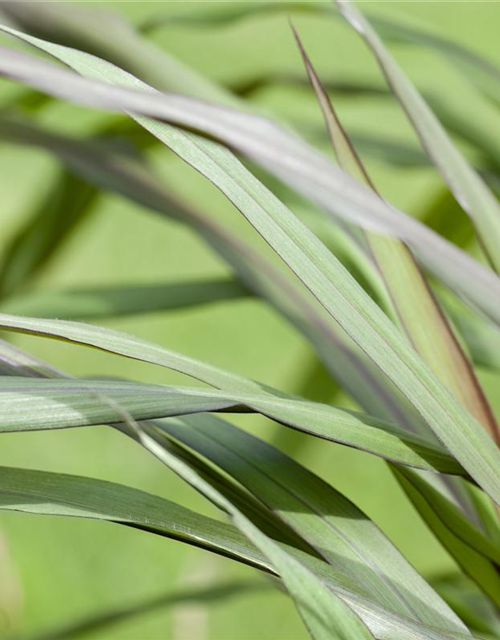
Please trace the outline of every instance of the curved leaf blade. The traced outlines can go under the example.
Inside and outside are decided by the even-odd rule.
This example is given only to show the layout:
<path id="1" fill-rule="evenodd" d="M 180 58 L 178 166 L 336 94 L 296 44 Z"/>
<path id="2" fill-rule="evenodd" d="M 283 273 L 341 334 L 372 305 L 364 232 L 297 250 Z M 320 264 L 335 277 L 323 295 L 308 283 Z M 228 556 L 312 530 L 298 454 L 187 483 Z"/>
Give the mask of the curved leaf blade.
<path id="1" fill-rule="evenodd" d="M 101 78 L 108 82 L 110 72 L 118 84 L 128 84 L 134 89 L 127 89 L 122 86 L 103 86 L 97 82 L 81 78 L 40 60 L 8 49 L 2 49 L 3 55 L 0 61 L 0 72 L 57 96 L 91 106 L 115 110 L 124 110 L 171 121 L 184 126 L 199 129 L 222 140 L 251 158 L 330 213 L 344 217 L 350 221 L 372 230 L 389 233 L 401 238 L 414 248 L 421 259 L 451 287 L 459 291 L 500 324 L 500 281 L 495 275 L 422 224 L 376 198 L 373 194 L 340 171 L 324 156 L 287 131 L 261 117 L 233 109 L 178 96 L 155 93 L 140 81 L 110 64 L 82 52 L 52 44 L 0 25 L 0 29 L 25 40 L 60 59 L 85 75 Z"/>
<path id="2" fill-rule="evenodd" d="M 291 397 L 280 397 L 269 392 L 251 393 L 247 392 L 133 383 L 96 380 L 61 380 L 29 379 L 9 376 L 0 381 L 0 432 L 69 428 L 119 422 L 123 420 L 122 409 L 136 420 L 155 419 L 204 412 L 235 411 L 256 411 L 281 423 L 308 434 L 362 449 L 399 463 L 412 465 L 426 470 L 465 474 L 459 464 L 443 449 L 426 439 L 365 415 Z"/>
<path id="3" fill-rule="evenodd" d="M 346 19 L 360 34 L 375 56 L 391 88 L 403 107 L 420 139 L 421 143 L 452 192 L 475 224 L 484 250 L 496 270 L 500 270 L 500 207 L 494 195 L 453 143 L 439 121 L 383 44 L 369 23 L 350 0 L 334 0 Z"/>
<path id="4" fill-rule="evenodd" d="M 497 547 L 469 522 L 455 506 L 416 474 L 408 473 L 394 469 L 395 474 L 407 495 L 425 522 L 441 543 L 448 551 L 462 568 L 492 600 L 498 607 L 500 604 L 500 584 L 499 567 L 500 553 Z"/>
<path id="5" fill-rule="evenodd" d="M 275 448 L 216 417 L 203 415 L 184 419 L 163 421 L 158 425 L 164 433 L 204 456 L 238 481 L 268 508 L 302 537 L 332 566 L 357 584 L 361 584 L 374 602 L 395 613 L 428 625 L 463 631 L 462 625 L 373 523 L 345 497 L 312 473 Z"/>

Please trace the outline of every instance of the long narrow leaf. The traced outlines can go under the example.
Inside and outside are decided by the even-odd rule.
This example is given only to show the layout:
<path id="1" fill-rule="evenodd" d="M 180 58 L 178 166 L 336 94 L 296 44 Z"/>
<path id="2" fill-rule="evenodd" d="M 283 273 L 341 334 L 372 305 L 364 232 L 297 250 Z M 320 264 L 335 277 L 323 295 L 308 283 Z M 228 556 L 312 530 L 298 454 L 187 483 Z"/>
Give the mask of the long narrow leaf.
<path id="1" fill-rule="evenodd" d="M 332 574 L 331 568 L 309 555 L 299 554 L 299 560 L 304 563 L 341 597 L 347 599 L 374 631 L 376 637 L 382 640 L 437 640 L 464 637 L 461 633 L 440 632 L 421 624 L 410 621 L 375 605 L 361 593 L 357 587 L 353 587 L 343 574 Z M 239 494 L 235 493 L 236 485 L 227 493 L 229 487 L 227 480 L 223 481 L 216 476 L 192 456 L 172 448 L 172 444 L 161 438 L 161 448 L 171 452 L 178 458 L 199 474 L 220 492 L 222 488 L 223 496 L 228 496 L 230 501 L 252 517 L 258 516 L 258 522 L 264 524 L 264 530 L 268 531 L 268 523 L 260 517 L 266 513 L 262 509 L 248 509 L 252 503 L 249 494 L 243 503 Z M 27 354 L 3 344 L 1 360 L 7 357 L 6 363 L 23 367 L 30 365 L 26 373 L 30 377 L 39 377 L 41 371 L 47 371 L 46 376 L 59 378 L 62 374 Z M 253 556 L 247 557 L 241 552 L 242 560 L 252 564 Z M 141 423 L 150 431 L 156 427 Z M 297 550 L 288 548 L 288 553 L 297 554 Z M 133 430 L 131 435 L 137 439 L 137 431 Z M 283 525 L 278 531 L 282 540 Z M 55 474 L 51 474 L 53 478 L 60 477 Z M 80 492 L 81 498 L 86 492 Z M 148 448 L 151 443 L 148 439 Z"/>
<path id="2" fill-rule="evenodd" d="M 461 474 L 466 473 L 445 450 L 420 436 L 411 434 L 390 424 L 359 414 L 321 404 L 264 392 L 253 393 L 222 391 L 212 389 L 147 385 L 138 383 L 91 380 L 28 380 L 10 375 L 0 382 L 0 432 L 77 427 L 119 422 L 123 419 L 116 407 L 124 408 L 136 421 L 203 412 L 234 411 L 257 411 L 281 423 L 312 435 L 366 450 L 393 461 L 429 470 Z"/>
<path id="3" fill-rule="evenodd" d="M 142 123 L 219 186 L 241 209 L 287 263 L 309 287 L 317 298 L 345 329 L 365 350 L 414 404 L 437 433 L 496 501 L 500 501 L 500 478 L 496 469 L 500 468 L 500 452 L 478 426 L 454 401 L 394 330 L 371 302 L 360 298 L 353 309 L 352 298 L 361 294 L 346 277 L 345 273 L 314 236 L 258 183 L 243 168 L 230 154 L 213 143 L 199 140 L 156 122 L 143 119 Z M 142 83 L 110 65 L 75 51 L 36 42 L 45 47 L 95 77 L 109 79 L 109 73 L 116 74 L 117 82 L 122 84 L 128 82 L 134 87 L 145 87 Z M 335 282 L 347 287 L 343 291 L 331 285 Z M 399 352 L 404 354 L 403 376 Z M 249 189 L 254 194 L 252 203 L 248 199 Z M 383 335 L 375 333 L 374 321 Z M 351 302 L 346 305 L 346 293 Z M 365 342 L 368 334 L 372 343 Z"/>
<path id="4" fill-rule="evenodd" d="M 163 284 L 148 284 L 125 286 L 116 286 L 45 291 L 10 297 L 0 305 L 3 311 L 14 314 L 47 317 L 55 317 L 68 320 L 96 319 L 188 308 L 195 306 L 243 299 L 249 295 L 248 290 L 234 279 L 220 278 L 219 279 L 178 282 Z"/>
<path id="5" fill-rule="evenodd" d="M 296 531 L 334 567 L 358 584 L 362 584 L 374 602 L 398 614 L 429 625 L 442 626 L 445 619 L 449 629 L 456 627 L 456 619 L 440 601 L 427 585 L 366 516 L 338 492 L 276 449 L 217 418 L 203 415 L 179 420 L 161 421 L 161 430 L 203 455 L 241 483 L 271 510 Z"/>
<path id="6" fill-rule="evenodd" d="M 212 180 L 239 208 L 348 334 L 355 340 L 416 407 L 435 431 L 468 470 L 496 501 L 500 503 L 500 452 L 474 419 L 462 409 L 425 366 L 412 349 L 373 302 L 357 285 L 318 239 L 256 180 L 244 168 L 230 152 L 213 143 L 196 138 L 154 121 L 142 118 L 142 123 L 186 160 Z M 126 77 L 118 70 L 121 83 Z M 105 65 L 106 73 L 110 73 L 110 65 Z M 140 81 L 133 79 L 134 87 Z M 99 67 L 100 63 L 89 59 Z"/>
<path id="7" fill-rule="evenodd" d="M 96 145 L 89 141 L 76 140 L 46 131 L 25 122 L 3 117 L 0 121 L 0 132 L 10 140 L 24 144 L 34 144 L 55 153 L 73 170 L 102 188 L 111 189 L 163 215 L 191 225 L 201 236 L 232 268 L 248 288 L 269 302 L 310 340 L 318 355 L 341 386 L 368 412 L 380 418 L 396 422 L 411 430 L 422 430 L 421 419 L 397 390 L 380 375 L 370 360 L 347 337 L 340 327 L 317 307 L 309 294 L 293 275 L 277 267 L 261 250 L 243 243 L 238 236 L 203 212 L 187 205 L 171 195 L 153 175 L 151 169 L 121 156 L 104 145 Z"/>
<path id="8" fill-rule="evenodd" d="M 498 607 L 500 603 L 500 577 L 498 572 L 500 555 L 498 548 L 494 545 L 469 523 L 456 508 L 427 483 L 414 474 L 399 473 L 395 468 L 394 472 L 400 483 L 417 510 L 431 530 L 463 569 L 493 601 Z M 496 566 L 490 561 L 494 559 Z"/>
<path id="9" fill-rule="evenodd" d="M 220 508 L 228 513 L 236 526 L 269 560 L 279 573 L 295 604 L 314 640 L 368 640 L 373 637 L 369 629 L 349 604 L 326 585 L 324 581 L 303 562 L 265 534 L 241 511 L 222 494 L 209 483 L 192 467 L 165 447 L 145 429 L 137 425 L 136 437 L 141 444 L 173 471 Z"/>
<path id="10" fill-rule="evenodd" d="M 458 201 L 475 223 L 484 249 L 495 269 L 500 270 L 500 206 L 493 194 L 452 142 L 448 135 L 426 103 L 384 46 L 374 30 L 370 27 L 369 23 L 350 1 L 335 0 L 343 15 L 360 34 L 373 52 L 391 88 L 400 101 L 412 123 L 424 147 Z"/>
<path id="11" fill-rule="evenodd" d="M 382 275 L 402 325 L 416 350 L 446 386 L 478 420 L 498 444 L 500 444 L 500 432 L 493 413 L 471 365 L 454 334 L 444 312 L 440 307 L 425 278 L 407 246 L 396 238 L 366 232 L 367 241 Z M 306 68 L 307 73 L 320 105 L 333 147 L 340 165 L 345 171 L 377 193 L 376 189 L 335 111 L 328 95 L 306 52 L 295 28 L 294 34 Z"/>
<path id="12" fill-rule="evenodd" d="M 171 538 L 238 559 L 269 571 L 269 566 L 239 532 L 229 525 L 199 514 L 167 500 L 130 487 L 94 479 L 57 473 L 0 467 L 0 510 L 86 518 L 117 523 Z"/>
<path id="13" fill-rule="evenodd" d="M 190 127 L 198 128 L 225 141 L 256 161 L 328 211 L 370 229 L 390 233 L 408 242 L 431 270 L 435 270 L 448 285 L 461 292 L 500 324 L 500 281 L 496 276 L 415 220 L 402 214 L 376 197 L 336 168 L 328 159 L 285 130 L 260 117 L 178 96 L 168 96 L 141 90 L 148 87 L 115 67 L 81 52 L 45 42 L 3 26 L 2 30 L 17 36 L 54 55 L 84 74 L 109 81 L 111 72 L 117 84 L 128 84 L 131 88 L 107 85 L 78 77 L 54 66 L 16 51 L 2 49 L 0 72 L 7 76 L 21 80 L 51 94 L 87 105 L 110 109 L 121 109 L 168 120 Z"/>

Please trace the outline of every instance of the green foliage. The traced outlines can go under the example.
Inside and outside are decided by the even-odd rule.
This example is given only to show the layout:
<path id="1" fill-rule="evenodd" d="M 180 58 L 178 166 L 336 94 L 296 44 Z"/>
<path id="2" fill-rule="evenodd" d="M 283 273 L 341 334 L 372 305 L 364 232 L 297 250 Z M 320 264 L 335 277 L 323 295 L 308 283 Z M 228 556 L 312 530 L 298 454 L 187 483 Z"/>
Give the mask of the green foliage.
<path id="1" fill-rule="evenodd" d="M 272 586 L 288 594 L 311 637 L 317 640 L 450 640 L 498 633 L 500 603 L 500 432 L 480 367 L 499 372 L 500 280 L 497 276 L 500 209 L 495 193 L 498 150 L 481 132 L 418 92 L 380 38 L 422 46 L 476 74 L 474 90 L 496 101 L 500 72 L 493 64 L 446 37 L 375 17 L 372 26 L 351 2 L 334 3 L 371 48 L 389 87 L 321 78 L 294 26 L 295 38 L 326 125 L 321 142 L 331 141 L 339 165 L 294 130 L 294 122 L 250 101 L 252 92 L 284 81 L 262 76 L 236 95 L 157 48 L 145 35 L 167 28 L 228 26 L 261 16 L 282 20 L 284 9 L 329 25 L 341 16 L 335 7 L 321 3 L 227 5 L 216 14 L 199 8 L 191 15 L 151 16 L 140 33 L 112 13 L 18 2 L 1 4 L 8 23 L 0 26 L 7 46 L 1 46 L 0 75 L 30 88 L 0 112 L 0 136 L 11 145 L 44 152 L 64 168 L 53 175 L 51 186 L 6 245 L 0 282 L 0 325 L 8 340 L 21 334 L 42 339 L 49 359 L 61 341 L 78 356 L 77 344 L 117 357 L 119 376 L 100 371 L 90 377 L 64 371 L 7 341 L 0 341 L 0 437 L 23 437 L 16 432 L 44 432 L 41 437 L 61 438 L 62 430 L 105 425 L 105 434 L 119 434 L 163 475 L 165 467 L 219 511 L 218 519 L 153 493 L 133 488 L 134 468 L 127 469 L 127 484 L 49 471 L 0 466 L 0 511 L 107 522 L 201 548 L 272 577 Z M 292 326 L 326 367 L 328 390 L 342 389 L 355 409 L 344 398 L 313 400 L 132 334 L 81 320 L 106 322 L 148 314 L 258 302 Z M 231 274 L 81 287 L 45 287 L 43 277 L 61 252 L 109 192 L 190 230 L 229 268 Z M 352 498 L 321 477 L 315 461 L 332 450 L 348 460 L 354 451 L 391 469 L 405 508 L 414 508 L 428 545 L 439 543 L 456 563 L 457 585 L 425 579 Z M 359 154 L 365 149 L 404 165 L 434 167 L 449 188 L 419 221 L 383 199 Z M 350 135 L 331 100 L 340 92 L 399 101 L 425 152 L 379 137 Z M 233 588 L 195 589 L 63 624 L 39 638 L 96 637 L 152 608 L 211 602 L 253 590 L 237 584 Z M 150 162 L 153 157 L 171 160 L 169 150 L 189 169 L 188 185 L 208 182 L 218 190 L 218 206 L 231 212 L 230 222 L 216 218 L 191 187 L 183 194 Z M 294 435 L 302 446 L 314 446 L 313 471 L 271 443 L 239 426 L 255 415 L 278 427 L 285 450 Z M 62 109 L 60 100 L 76 105 L 92 124 L 83 134 L 43 121 L 46 105 Z M 472 228 L 453 221 L 459 202 L 478 234 L 478 246 L 468 251 Z M 146 379 L 127 380 L 129 362 L 153 365 Z M 477 149 L 470 161 L 445 127 Z M 166 369 L 195 381 L 185 386 L 161 377 Z M 304 87 L 304 77 L 287 77 L 284 84 Z M 465 575 L 473 586 L 473 598 L 461 587 Z M 243 326 L 239 334 L 242 350 L 251 328 Z M 211 338 L 210 328 L 204 326 L 192 336 Z M 481 262 L 481 248 L 492 267 Z"/>

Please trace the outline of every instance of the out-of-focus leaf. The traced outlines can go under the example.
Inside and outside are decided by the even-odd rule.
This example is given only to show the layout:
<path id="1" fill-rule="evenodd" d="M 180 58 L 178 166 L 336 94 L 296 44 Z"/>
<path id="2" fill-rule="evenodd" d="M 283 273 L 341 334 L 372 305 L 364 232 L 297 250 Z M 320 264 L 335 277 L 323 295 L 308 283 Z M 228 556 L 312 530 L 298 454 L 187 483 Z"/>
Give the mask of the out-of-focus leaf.
<path id="1" fill-rule="evenodd" d="M 435 115 L 392 57 L 368 22 L 350 1 L 336 0 L 337 5 L 344 16 L 360 34 L 374 54 L 391 88 L 403 107 L 414 127 L 425 149 L 452 192 L 473 221 L 484 249 L 493 266 L 500 270 L 500 207 L 494 195 L 453 143 Z"/>
<path id="2" fill-rule="evenodd" d="M 6 249 L 0 268 L 0 295 L 3 297 L 21 289 L 38 271 L 41 266 L 49 260 L 65 237 L 67 237 L 95 201 L 98 194 L 94 188 L 80 178 L 65 172 L 62 178 L 42 201 L 37 205 L 37 209 L 27 225 L 15 236 Z"/>
<path id="3" fill-rule="evenodd" d="M 469 246 L 473 241 L 475 237 L 474 229 L 470 220 L 447 188 L 443 188 L 437 192 L 430 202 L 422 212 L 421 220 L 428 226 L 458 246 L 465 247 Z"/>
<path id="4" fill-rule="evenodd" d="M 234 581 L 203 588 L 196 588 L 164 594 L 107 611 L 92 614 L 71 624 L 56 628 L 49 631 L 32 635 L 15 636 L 10 640 L 69 640 L 80 637 L 84 634 L 101 633 L 110 627 L 126 623 L 137 617 L 164 610 L 174 606 L 194 604 L 202 604 L 206 605 L 222 603 L 231 598 L 244 596 L 245 594 L 263 591 L 273 586 L 262 581 Z"/>
<path id="5" fill-rule="evenodd" d="M 0 432 L 76 427 L 121 422 L 123 418 L 121 408 L 136 420 L 143 420 L 203 412 L 234 411 L 257 411 L 281 423 L 309 434 L 365 450 L 396 462 L 448 473 L 465 474 L 464 470 L 444 449 L 421 436 L 411 434 L 395 426 L 365 415 L 299 399 L 267 391 L 247 392 L 159 385 L 147 385 L 139 383 L 92 380 L 28 380 L 22 377 L 8 376 L 0 382 Z M 239 387 L 243 383 L 235 378 L 234 384 Z"/>
<path id="6" fill-rule="evenodd" d="M 2 0 L 0 10 L 24 30 L 31 31 L 43 38 L 54 39 L 62 44 L 91 52 L 124 68 L 159 89 L 194 96 L 208 100 L 234 105 L 238 102 L 230 93 L 176 59 L 163 50 L 159 50 L 146 40 L 140 37 L 119 13 L 92 7 L 72 6 L 69 10 L 61 6 L 53 6 L 49 3 L 11 2 Z"/>
<path id="7" fill-rule="evenodd" d="M 461 333 L 471 354 L 471 356 L 476 365 L 496 371 L 500 371 L 500 332 L 497 327 L 484 318 L 479 317 L 475 315 L 463 305 L 453 301 L 448 297 L 446 297 L 444 303 L 451 317 Z"/>
<path id="8" fill-rule="evenodd" d="M 462 574 L 452 573 L 438 576 L 432 580 L 432 585 L 445 600 L 469 627 L 476 637 L 484 637 L 490 640 L 494 640 L 500 634 L 500 623 L 498 619 L 496 607 L 491 602 L 476 586 L 471 580 Z"/>
<path id="9" fill-rule="evenodd" d="M 374 602 L 398 614 L 429 625 L 441 626 L 444 618 L 454 623 L 454 619 L 423 580 L 396 550 L 371 521 L 341 494 L 273 447 L 218 418 L 204 415 L 177 420 L 161 421 L 160 428 L 167 434 L 204 456 L 242 484 L 257 498 L 300 535 L 328 562 L 338 571 L 346 575 L 356 584 L 361 584 Z"/>
<path id="10" fill-rule="evenodd" d="M 373 14 L 369 16 L 370 21 L 384 40 L 398 43 L 413 44 L 434 50 L 447 58 L 462 69 L 468 79 L 487 95 L 500 103 L 500 68 L 488 59 L 469 48 L 442 35 L 436 34 L 422 26 L 411 25 L 407 23 Z M 260 15 L 264 16 L 279 13 L 308 13 L 322 15 L 332 15 L 325 3 L 306 2 L 262 2 L 236 6 L 230 3 L 219 11 L 203 11 L 199 9 L 195 12 L 178 14 L 158 14 L 148 18 L 141 26 L 141 30 L 146 33 L 171 25 L 179 25 L 205 27 L 227 25 L 249 17 Z"/>
<path id="11" fill-rule="evenodd" d="M 226 279 L 201 280 L 160 284 L 150 284 L 88 288 L 34 292 L 19 296 L 11 296 L 0 305 L 3 311 L 14 314 L 45 317 L 55 317 L 69 320 L 88 319 L 96 319 L 161 311 L 182 309 L 200 305 L 229 301 L 239 300 L 249 296 L 248 289 L 233 279 Z"/>
<path id="12" fill-rule="evenodd" d="M 265 72 L 250 79 L 235 79 L 228 85 L 232 93 L 245 98 L 266 89 L 278 87 L 282 85 L 288 87 L 305 88 L 309 85 L 302 75 L 291 72 L 287 73 L 281 73 L 277 72 L 265 74 Z M 337 94 L 349 97 L 376 96 L 389 96 L 390 92 L 381 85 L 360 81 L 353 81 L 346 79 L 335 81 L 331 80 L 325 83 L 328 89 L 333 91 Z"/>
<path id="13" fill-rule="evenodd" d="M 500 606 L 500 576 L 498 571 L 500 564 L 500 551 L 470 523 L 454 505 L 415 473 L 393 469 L 395 474 L 404 490 L 423 519 L 434 534 L 462 568 L 492 600 L 496 605 Z"/>
<path id="14" fill-rule="evenodd" d="M 50 53 L 84 74 L 106 82 L 81 78 L 55 66 L 17 51 L 3 49 L 0 68 L 1 73 L 30 84 L 60 97 L 88 105 L 139 113 L 201 129 L 206 133 L 218 137 L 256 161 L 328 211 L 348 218 L 350 222 L 400 237 L 415 249 L 420 257 L 431 270 L 435 270 L 448 285 L 462 293 L 500 323 L 500 281 L 493 273 L 413 219 L 402 214 L 341 171 L 324 156 L 284 129 L 259 116 L 212 104 L 198 102 L 194 99 L 157 93 L 142 82 L 110 64 L 79 51 L 51 44 L 3 26 L 2 30 L 25 40 Z M 143 119 L 142 124 L 150 130 L 156 128 L 157 137 L 167 132 L 166 127 Z M 110 84 L 112 75 L 116 84 Z"/>
<path id="15" fill-rule="evenodd" d="M 322 7 L 313 1 L 303 2 L 288 2 L 284 0 L 278 3 L 264 1 L 257 3 L 242 2 L 238 4 L 226 3 L 221 9 L 216 11 L 202 7 L 195 12 L 185 13 L 159 13 L 147 18 L 140 26 L 141 31 L 146 33 L 155 31 L 165 26 L 173 25 L 209 27 L 231 24 L 250 17 L 264 15 L 272 15 L 278 13 L 302 12 L 315 14 L 322 11 Z"/>
<path id="16" fill-rule="evenodd" d="M 453 63 L 463 68 L 467 78 L 485 93 L 496 101 L 500 103 L 500 68 L 488 59 L 469 48 L 444 36 L 432 33 L 424 28 L 396 21 L 379 16 L 370 16 L 370 21 L 384 39 L 392 41 L 418 45 L 433 49 L 446 57 Z"/>

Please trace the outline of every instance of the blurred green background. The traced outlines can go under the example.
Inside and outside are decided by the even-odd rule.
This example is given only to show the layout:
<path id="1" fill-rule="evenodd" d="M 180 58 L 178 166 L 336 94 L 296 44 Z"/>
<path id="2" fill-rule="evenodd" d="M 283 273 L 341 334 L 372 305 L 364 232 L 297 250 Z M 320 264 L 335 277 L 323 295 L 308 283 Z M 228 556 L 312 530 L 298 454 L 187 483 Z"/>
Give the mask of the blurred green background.
<path id="1" fill-rule="evenodd" d="M 39 632 L 89 614 L 193 586 L 206 586 L 229 579 L 257 579 L 255 572 L 204 552 L 119 526 L 5 513 L 0 518 L 0 606 L 8 618 L 1 631 Z M 189 229 L 153 215 L 118 196 L 103 193 L 33 282 L 34 289 L 115 284 L 176 282 L 227 274 L 227 268 Z M 349 400 L 336 393 L 305 340 L 261 301 L 248 299 L 176 312 L 156 313 L 105 322 L 112 326 L 289 391 L 349 406 Z M 302 436 L 261 418 L 241 417 L 238 424 L 277 444 L 346 494 L 372 517 L 425 576 L 431 580 L 456 571 L 454 563 L 432 538 L 403 498 L 384 463 L 369 455 Z M 120 482 L 162 495 L 215 516 L 209 505 L 135 445 L 107 428 L 1 436 L 0 464 L 80 474 Z M 150 37 L 155 44 L 219 83 L 232 86 L 270 75 L 304 71 L 285 14 L 256 16 L 228 25 L 204 27 L 167 25 Z M 293 606 L 262 579 L 263 588 L 207 605 L 186 605 L 147 614 L 88 637 L 98 640 L 297 640 L 306 637 Z M 375 2 L 362 5 L 370 11 L 411 24 L 422 24 L 497 61 L 500 6 L 497 2 Z M 31 215 L 60 168 L 46 153 L 0 144 L 0 252 Z M 293 19 L 316 66 L 325 78 L 382 83 L 378 70 L 358 37 L 337 20 L 297 14 Z M 494 141 L 500 134 L 496 110 L 478 95 L 450 63 L 422 48 L 401 45 L 392 47 L 401 63 L 420 88 L 438 97 L 446 106 L 481 124 Z M 85 349 L 26 337 L 16 337 L 14 342 L 75 375 L 118 375 L 146 381 L 175 382 L 181 378 L 166 371 Z M 396 166 L 368 155 L 364 158 L 379 189 L 387 199 L 412 215 L 424 216 L 445 193 L 441 181 L 432 169 Z M 339 97 L 337 107 L 350 133 L 375 135 L 417 146 L 398 104 L 384 97 Z M 253 233 L 215 189 L 157 145 L 148 155 L 165 182 L 244 234 Z M 253 93 L 249 99 L 270 112 L 306 127 L 320 144 L 321 117 L 311 91 L 304 88 L 279 85 Z M 95 10 L 110 9 L 138 24 L 154 15 L 224 11 L 224 2 L 136 2 L 73 3 Z M 45 124 L 76 135 L 91 131 L 99 113 L 51 101 L 37 116 Z M 493 402 L 499 407 L 498 378 L 480 373 Z M 12 82 L 0 81 L 0 106 L 20 90 Z"/>

